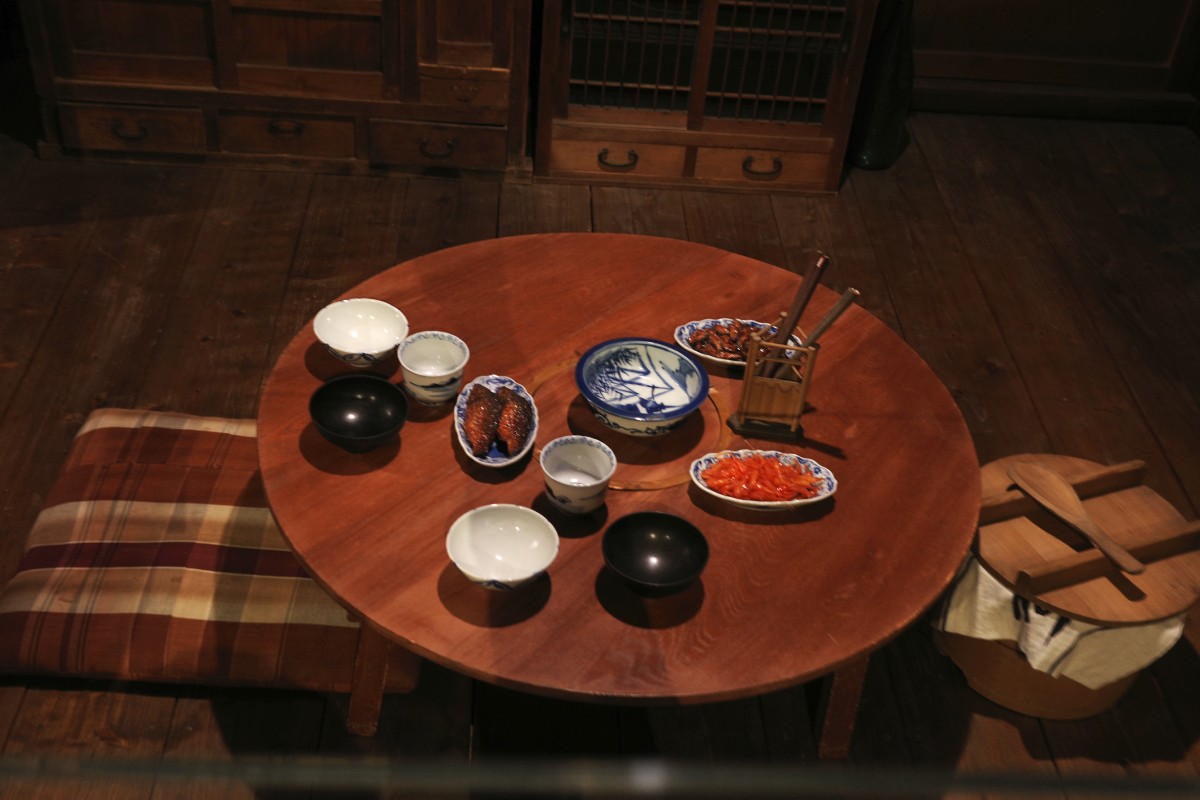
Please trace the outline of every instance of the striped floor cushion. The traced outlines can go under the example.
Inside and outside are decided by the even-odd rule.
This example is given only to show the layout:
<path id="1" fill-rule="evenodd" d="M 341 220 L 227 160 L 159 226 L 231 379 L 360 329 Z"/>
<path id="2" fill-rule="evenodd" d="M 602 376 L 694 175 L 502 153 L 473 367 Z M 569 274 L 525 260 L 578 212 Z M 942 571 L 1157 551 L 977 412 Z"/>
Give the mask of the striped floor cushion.
<path id="1" fill-rule="evenodd" d="M 257 467 L 254 421 L 104 408 L 91 414 L 78 434 L 30 534 L 19 569 L 0 594 L 0 671 L 154 681 L 282 687 L 339 692 L 350 691 L 361 625 L 306 575 L 282 538 L 267 507 Z M 388 690 L 412 689 L 411 667 L 391 669 Z M 398 651 L 396 664 L 408 663 L 407 654 Z"/>

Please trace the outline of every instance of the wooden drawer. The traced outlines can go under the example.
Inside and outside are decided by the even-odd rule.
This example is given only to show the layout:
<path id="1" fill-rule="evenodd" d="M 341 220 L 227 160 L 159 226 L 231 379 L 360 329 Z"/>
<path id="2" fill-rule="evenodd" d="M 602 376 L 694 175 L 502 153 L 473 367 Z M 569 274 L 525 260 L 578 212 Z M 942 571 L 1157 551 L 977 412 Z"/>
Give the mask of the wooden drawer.
<path id="1" fill-rule="evenodd" d="M 207 148 L 203 113 L 198 109 L 186 108 L 95 105 L 64 103 L 58 107 L 63 146 L 82 149 L 195 154 L 204 153 Z"/>
<path id="2" fill-rule="evenodd" d="M 222 113 L 218 119 L 218 132 L 220 147 L 223 152 L 258 154 L 273 154 L 333 158 L 351 158 L 355 156 L 355 130 L 353 120 L 294 115 L 288 116 L 254 113 Z"/>
<path id="3" fill-rule="evenodd" d="M 462 169 L 504 169 L 506 164 L 507 133 L 505 129 L 481 126 L 436 124 L 377 119 L 368 120 L 370 159 L 373 163 L 418 167 Z"/>
<path id="4" fill-rule="evenodd" d="M 552 142 L 549 167 L 551 172 L 590 173 L 601 175 L 641 177 L 678 178 L 683 176 L 686 151 L 685 146 L 636 143 L 559 139 Z"/>
<path id="5" fill-rule="evenodd" d="M 460 75 L 447 74 L 439 75 L 422 75 L 420 83 L 421 102 L 430 105 L 502 109 L 507 108 L 509 99 L 509 85 L 506 72 L 503 80 L 485 79 L 466 72 Z"/>
<path id="6" fill-rule="evenodd" d="M 775 151 L 732 148 L 702 148 L 697 149 L 694 177 L 701 179 L 736 182 L 742 184 L 752 183 L 765 185 L 778 184 L 820 186 L 824 184 L 830 157 L 827 153 L 815 152 Z"/>

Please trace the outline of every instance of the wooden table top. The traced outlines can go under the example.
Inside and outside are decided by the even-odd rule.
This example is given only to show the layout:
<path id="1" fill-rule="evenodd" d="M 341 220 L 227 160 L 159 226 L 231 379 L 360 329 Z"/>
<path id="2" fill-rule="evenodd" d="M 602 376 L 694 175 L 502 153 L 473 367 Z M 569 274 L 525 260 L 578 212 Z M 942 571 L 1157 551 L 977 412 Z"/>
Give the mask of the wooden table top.
<path id="1" fill-rule="evenodd" d="M 597 434 L 615 448 L 620 463 L 604 509 L 584 518 L 566 518 L 548 506 L 536 457 L 500 471 L 478 466 L 463 456 L 453 434 L 451 406 L 432 409 L 415 405 L 396 444 L 360 456 L 342 452 L 321 437 L 307 418 L 308 398 L 322 380 L 347 369 L 321 348 L 308 325 L 286 347 L 265 386 L 258 417 L 259 455 L 268 498 L 285 537 L 316 580 L 385 636 L 422 656 L 485 681 L 550 696 L 611 702 L 713 701 L 753 695 L 814 679 L 870 652 L 914 621 L 949 584 L 972 542 L 980 506 L 979 466 L 968 430 L 948 391 L 912 349 L 870 313 L 853 306 L 825 336 L 808 397 L 803 441 L 794 445 L 742 438 L 723 424 L 736 406 L 740 384 L 734 373 L 710 367 L 714 397 L 678 431 L 649 440 L 610 433 L 593 422 L 573 387 L 573 360 L 598 341 L 633 335 L 671 341 L 677 324 L 723 315 L 772 321 L 787 305 L 802 279 L 782 269 L 704 245 L 662 238 L 614 234 L 545 234 L 489 240 L 439 251 L 390 268 L 343 295 L 383 298 L 405 311 L 413 330 L 444 329 L 463 337 L 472 351 L 465 378 L 491 373 L 507 375 L 533 389 L 541 419 L 538 445 L 569 431 Z M 444 540 L 451 522 L 469 509 L 495 501 L 530 505 L 554 522 L 563 541 L 547 576 L 512 592 L 489 591 L 469 583 L 448 560 Z M 685 478 L 690 460 L 723 445 L 795 451 L 830 467 L 840 482 L 834 498 L 794 511 L 769 514 L 742 510 L 699 493 Z M 694 522 L 708 537 L 711 558 L 700 581 L 677 595 L 649 599 L 630 590 L 605 568 L 599 545 L 609 522 L 640 509 L 672 512 Z M 837 298 L 821 286 L 801 323 L 811 326 Z M 400 380 L 395 360 L 381 369 Z"/>

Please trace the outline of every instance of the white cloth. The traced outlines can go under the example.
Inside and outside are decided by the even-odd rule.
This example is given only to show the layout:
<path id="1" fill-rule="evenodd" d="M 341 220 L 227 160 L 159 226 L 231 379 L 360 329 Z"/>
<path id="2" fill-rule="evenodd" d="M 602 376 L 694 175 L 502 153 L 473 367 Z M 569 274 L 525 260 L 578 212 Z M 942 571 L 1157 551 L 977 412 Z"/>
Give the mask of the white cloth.
<path id="1" fill-rule="evenodd" d="M 1186 614 L 1147 624 L 1106 628 L 1070 619 L 1016 595 L 987 572 L 976 558 L 972 557 L 965 562 L 952 586 L 934 626 L 942 631 L 981 639 L 1014 641 L 1033 668 L 1055 677 L 1067 677 L 1091 689 L 1101 688 L 1148 666 L 1172 648 L 1183 633 Z"/>

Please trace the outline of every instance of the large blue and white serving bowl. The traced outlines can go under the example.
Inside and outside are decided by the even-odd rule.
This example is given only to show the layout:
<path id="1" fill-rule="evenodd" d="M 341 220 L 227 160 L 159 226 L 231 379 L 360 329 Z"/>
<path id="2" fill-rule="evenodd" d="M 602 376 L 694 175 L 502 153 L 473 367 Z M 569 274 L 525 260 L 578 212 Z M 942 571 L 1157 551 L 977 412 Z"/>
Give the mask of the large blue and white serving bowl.
<path id="1" fill-rule="evenodd" d="M 579 360 L 576 367 L 576 384 L 597 418 L 610 428 L 634 436 L 653 436 L 666 433 L 679 425 L 705 401 L 709 391 L 709 379 L 706 371 L 698 361 L 676 346 L 658 340 L 632 337 L 609 340 L 592 347 Z"/>

